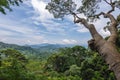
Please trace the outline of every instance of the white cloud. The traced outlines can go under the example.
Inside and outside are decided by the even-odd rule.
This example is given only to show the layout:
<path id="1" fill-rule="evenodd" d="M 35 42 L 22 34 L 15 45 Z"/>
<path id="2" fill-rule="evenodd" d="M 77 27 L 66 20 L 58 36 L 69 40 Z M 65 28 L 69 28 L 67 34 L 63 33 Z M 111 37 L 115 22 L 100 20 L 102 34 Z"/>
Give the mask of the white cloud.
<path id="1" fill-rule="evenodd" d="M 88 32 L 88 29 L 83 27 L 78 29 L 77 30 L 77 31 L 83 33 Z"/>
<path id="2" fill-rule="evenodd" d="M 102 28 L 99 33 L 104 37 L 110 36 L 110 32 L 107 30 L 108 31 L 104 31 Z"/>
<path id="3" fill-rule="evenodd" d="M 33 36 L 29 36 L 23 39 L 26 39 L 23 41 L 26 41 L 26 44 L 38 44 L 46 42 L 46 39 L 45 41 L 44 36 L 38 35 L 31 35 Z"/>
<path id="4" fill-rule="evenodd" d="M 68 26 L 69 26 L 71 25 L 66 25 L 66 23 L 73 23 L 73 16 L 72 15 L 66 16 L 65 15 L 65 19 L 69 21 L 70 22 L 67 22 L 63 21 L 63 23 L 59 23 L 59 20 L 61 19 L 55 19 L 52 14 L 49 13 L 48 10 L 45 9 L 46 6 L 48 2 L 48 0 L 47 1 L 39 0 L 31 0 L 32 7 L 34 8 L 34 17 L 33 15 L 32 19 L 37 21 L 34 21 L 34 24 L 38 25 L 41 24 L 49 31 L 51 32 L 56 31 L 58 33 L 64 33 L 65 32 L 65 28 Z M 74 0 L 77 4 L 78 4 L 78 0 Z M 84 15 L 80 15 L 82 17 L 86 17 Z M 73 28 L 68 28 L 71 29 L 75 29 Z M 79 25 L 81 24 L 77 25 L 77 26 L 81 26 Z"/>
<path id="5" fill-rule="evenodd" d="M 23 24 L 23 23 L 19 21 L 19 22 L 14 21 L 16 20 L 11 20 L 8 18 L 2 18 L 4 19 L 0 20 L 0 33 L 1 31 L 0 37 L 0 41 L 8 43 L 12 43 L 21 45 L 28 44 L 37 44 L 44 43 L 46 41 L 43 35 L 44 34 L 40 34 L 40 30 L 36 29 L 36 27 L 31 27 L 29 24 L 25 23 L 27 24 Z M 38 34 L 39 32 L 39 36 Z"/>
<path id="6" fill-rule="evenodd" d="M 51 32 L 55 31 L 59 33 L 59 32 L 62 33 L 64 32 L 64 30 L 62 26 L 65 25 L 58 22 L 52 21 L 55 20 L 52 14 L 49 13 L 48 10 L 45 9 L 45 8 L 47 4 L 45 1 L 39 0 L 31 0 L 32 7 L 34 8 L 34 16 L 32 18 L 34 21 L 35 19 L 34 24 L 38 25 L 42 24 L 46 29 L 47 30 Z"/>
<path id="7" fill-rule="evenodd" d="M 2 37 L 0 34 L 0 41 L 8 43 L 12 43 L 21 45 L 28 44 L 38 44 L 46 42 L 47 41 L 43 38 L 45 37 L 40 35 L 39 36 L 33 35 L 35 34 L 31 35 L 26 35 L 24 36 L 23 34 L 23 37 L 20 37 L 20 35 L 15 35 L 19 37 L 15 37 L 7 36 L 3 34 Z M 14 35 L 14 34 L 13 33 L 13 35 Z"/>
<path id="8" fill-rule="evenodd" d="M 20 25 L 8 23 L 4 24 L 1 23 L 0 25 L 0 29 L 1 28 L 11 31 L 9 30 L 16 32 L 18 32 L 24 34 L 33 32 L 33 28 L 32 30 L 31 28 L 24 25 Z"/>
<path id="9" fill-rule="evenodd" d="M 77 44 L 77 42 L 78 41 L 74 40 L 65 39 L 61 41 L 65 44 Z"/>
<path id="10" fill-rule="evenodd" d="M 36 13 L 38 15 L 38 19 L 39 19 L 43 21 L 45 21 L 49 19 L 53 18 L 52 14 L 49 13 L 45 8 L 47 4 L 44 2 L 40 0 L 31 0 L 31 3 L 35 11 L 35 15 Z"/>

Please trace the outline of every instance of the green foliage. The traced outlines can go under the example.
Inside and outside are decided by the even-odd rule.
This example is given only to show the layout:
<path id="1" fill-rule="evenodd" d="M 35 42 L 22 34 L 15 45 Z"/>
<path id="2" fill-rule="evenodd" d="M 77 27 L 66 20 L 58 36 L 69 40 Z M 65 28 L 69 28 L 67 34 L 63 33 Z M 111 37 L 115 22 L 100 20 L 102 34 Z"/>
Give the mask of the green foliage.
<path id="1" fill-rule="evenodd" d="M 102 1 L 100 0 L 82 0 L 82 6 L 79 7 L 77 11 L 81 13 L 82 13 L 86 14 L 84 15 L 88 17 L 90 16 L 93 16 L 96 12 L 97 8 L 98 10 L 99 8 L 98 2 L 99 3 Z"/>
<path id="2" fill-rule="evenodd" d="M 94 16 L 98 11 L 99 10 L 103 10 L 99 7 L 101 7 L 100 3 L 104 1 L 100 0 L 79 0 L 79 3 L 83 3 L 81 5 L 76 8 L 77 5 L 75 4 L 74 0 L 51 0 L 51 3 L 50 1 L 46 7 L 47 10 L 54 15 L 55 18 L 62 18 L 66 15 L 72 14 L 73 12 L 81 14 L 84 14 L 87 18 L 87 20 L 92 21 L 98 19 L 100 18 L 98 16 Z M 119 9 L 120 9 L 120 0 L 114 0 L 113 2 L 115 7 Z"/>
<path id="3" fill-rule="evenodd" d="M 79 66 L 80 64 L 85 58 L 86 53 L 85 52 L 86 49 L 82 47 L 76 46 L 72 48 L 65 48 L 60 50 L 60 54 L 56 54 L 51 56 L 51 57 L 48 58 L 47 65 L 44 67 L 47 69 L 51 69 L 51 68 L 56 71 L 61 72 L 63 72 L 69 69 L 71 65 L 76 64 Z"/>
<path id="4" fill-rule="evenodd" d="M 76 65 L 71 65 L 69 71 L 68 69 L 65 73 L 65 75 L 77 76 L 80 76 L 80 70 L 81 68 Z"/>
<path id="5" fill-rule="evenodd" d="M 108 67 L 102 59 L 97 53 L 93 52 L 92 52 L 88 50 L 83 47 L 79 46 L 76 46 L 72 48 L 67 48 L 61 49 L 61 51 L 57 54 L 52 55 L 50 58 L 48 58 L 47 62 L 45 66 L 45 67 L 48 72 L 55 71 L 59 73 L 59 74 L 63 73 L 62 74 L 67 77 L 70 76 L 75 76 L 73 77 L 78 76 L 79 78 L 79 80 L 81 79 L 82 80 L 114 80 L 115 78 L 115 77 L 112 72 L 108 70 Z"/>
<path id="6" fill-rule="evenodd" d="M 19 61 L 26 63 L 27 61 L 27 60 L 24 55 L 19 52 L 19 51 L 11 49 L 6 49 L 8 50 L 3 50 L 1 51 L 1 55 L 4 54 L 4 56 L 9 57 L 10 59 L 10 57 Z"/>
<path id="7" fill-rule="evenodd" d="M 9 6 L 14 5 L 12 6 L 16 5 L 19 6 L 20 1 L 22 4 L 22 0 L 0 0 L 0 12 L 4 14 L 6 14 L 5 9 L 9 9 L 7 10 L 12 11 L 11 7 Z"/>
<path id="8" fill-rule="evenodd" d="M 55 18 L 63 18 L 65 14 L 66 15 L 71 14 L 71 11 L 74 11 L 76 7 L 76 4 L 71 0 L 51 0 L 50 4 L 49 2 L 48 5 L 46 7 L 47 10 L 54 15 Z"/>
<path id="9" fill-rule="evenodd" d="M 89 80 L 87 79 L 93 80 L 91 79 L 99 80 L 103 80 L 101 79 L 106 80 L 114 80 L 115 78 L 115 76 L 113 75 L 109 75 L 113 73 L 112 72 L 108 70 L 108 67 L 102 59 L 98 54 L 94 53 L 90 58 L 83 61 L 81 65 L 81 76 L 83 80 Z M 114 79 L 112 78 L 110 77 L 114 77 Z"/>
<path id="10" fill-rule="evenodd" d="M 45 67 L 47 69 L 52 69 L 58 72 L 63 72 L 68 69 L 70 64 L 69 63 L 68 56 L 60 55 L 54 55 L 50 57 L 49 56 L 48 61 Z"/>
<path id="11" fill-rule="evenodd" d="M 17 50 L 26 56 L 28 57 L 26 58 L 37 59 L 35 58 L 39 59 L 43 60 L 41 59 L 46 59 L 53 53 L 57 52 L 61 46 L 59 45 L 53 45 L 49 44 L 45 46 L 40 46 L 36 47 L 30 46 L 21 46 L 14 44 L 9 44 L 1 42 L 0 43 L 0 50 L 8 49 L 9 48 Z"/>
<path id="12" fill-rule="evenodd" d="M 19 52 L 15 50 L 11 49 L 6 49 L 8 50 L 2 50 L 0 53 L 1 57 L 0 55 L 1 59 L 0 68 L 0 80 L 30 80 L 31 77 L 31 80 L 33 80 L 34 76 L 33 76 L 29 73 L 28 72 L 26 68 L 27 59 L 26 59 L 24 55 L 23 55 Z"/>
<path id="13" fill-rule="evenodd" d="M 115 80 L 115 76 L 114 76 L 113 72 L 109 71 L 108 68 L 108 67 L 98 54 L 94 52 L 91 52 L 90 50 L 80 46 L 76 46 L 74 47 L 69 48 L 65 48 L 59 49 L 61 50 L 56 53 L 52 54 L 51 55 L 46 61 L 46 58 L 42 59 L 42 60 L 38 58 L 30 58 L 30 56 L 27 60 L 26 57 L 18 51 L 17 50 L 9 49 L 1 50 L 0 63 L 0 79 L 5 80 Z M 27 54 L 28 56 L 30 55 L 28 54 Z M 33 57 L 35 57 L 34 55 Z"/>

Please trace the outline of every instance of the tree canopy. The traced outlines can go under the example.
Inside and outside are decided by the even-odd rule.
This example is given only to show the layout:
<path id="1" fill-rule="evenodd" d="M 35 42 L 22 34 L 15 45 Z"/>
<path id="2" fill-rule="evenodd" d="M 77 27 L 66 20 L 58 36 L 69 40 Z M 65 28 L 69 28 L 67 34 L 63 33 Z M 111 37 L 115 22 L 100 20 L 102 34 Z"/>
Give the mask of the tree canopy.
<path id="1" fill-rule="evenodd" d="M 115 78 L 114 74 L 112 73 L 114 72 L 112 72 L 107 69 L 108 67 L 105 63 L 104 59 L 103 61 L 102 58 L 97 53 L 89 50 L 90 49 L 85 49 L 84 47 L 78 46 L 74 46 L 76 47 L 68 48 L 64 48 L 60 50 L 61 51 L 56 54 L 53 54 L 49 57 L 45 66 L 45 69 L 50 72 L 53 71 L 60 73 L 62 73 L 67 76 L 65 77 L 71 76 L 75 76 L 73 77 L 79 76 L 79 79 L 76 80 L 114 80 Z"/>
<path id="2" fill-rule="evenodd" d="M 30 75 L 28 69 L 27 71 L 26 65 L 28 62 L 28 61 L 24 55 L 18 51 L 13 49 L 8 49 L 4 50 L 0 50 L 0 80 L 33 80 L 33 78 L 29 76 L 32 76 Z"/>
<path id="3" fill-rule="evenodd" d="M 106 8 L 107 13 L 111 13 L 115 8 L 119 8 L 120 10 L 120 0 L 80 0 L 79 3 L 83 3 L 79 6 L 73 1 L 75 0 L 51 0 L 46 7 L 47 10 L 54 15 L 55 18 L 62 18 L 66 15 L 72 14 L 73 16 L 73 13 L 78 13 L 76 14 L 80 13 L 78 14 L 83 14 L 89 19 L 95 19 L 100 17 L 97 15 L 102 15 L 100 14 L 102 13 L 98 14 L 98 10 L 102 10 L 101 9 L 100 3 L 103 3 L 103 1 L 107 3 L 104 5 L 109 4 L 112 8 L 111 10 L 107 10 Z M 76 7 L 77 6 L 79 7 Z"/>

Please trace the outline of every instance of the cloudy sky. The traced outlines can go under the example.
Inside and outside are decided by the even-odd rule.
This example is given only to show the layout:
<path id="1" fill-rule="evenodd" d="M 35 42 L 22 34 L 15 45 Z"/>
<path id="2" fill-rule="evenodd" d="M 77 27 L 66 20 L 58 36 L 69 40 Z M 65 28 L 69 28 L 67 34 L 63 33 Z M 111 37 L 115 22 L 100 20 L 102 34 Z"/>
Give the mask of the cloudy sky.
<path id="1" fill-rule="evenodd" d="M 52 14 L 50 14 L 46 9 L 45 11 L 45 7 L 48 2 L 48 0 L 29 0 L 27 1 L 26 1 L 18 7 L 12 7 L 13 11 L 11 12 L 7 11 L 7 15 L 0 13 L 0 41 L 8 43 L 12 43 L 21 45 L 30 44 L 39 44 L 43 43 L 60 44 L 72 44 L 87 45 L 87 41 L 92 38 L 91 37 L 87 29 L 83 28 L 85 27 L 79 24 L 74 24 L 73 21 L 73 17 L 69 15 L 70 16 L 66 16 L 64 20 L 58 19 L 54 19 Z M 97 27 L 98 32 L 104 36 L 108 35 L 109 34 L 108 32 L 104 32 L 102 28 L 104 27 L 104 24 L 106 24 L 107 20 L 102 20 L 102 19 L 94 23 Z M 75 0 L 76 2 L 79 0 Z"/>

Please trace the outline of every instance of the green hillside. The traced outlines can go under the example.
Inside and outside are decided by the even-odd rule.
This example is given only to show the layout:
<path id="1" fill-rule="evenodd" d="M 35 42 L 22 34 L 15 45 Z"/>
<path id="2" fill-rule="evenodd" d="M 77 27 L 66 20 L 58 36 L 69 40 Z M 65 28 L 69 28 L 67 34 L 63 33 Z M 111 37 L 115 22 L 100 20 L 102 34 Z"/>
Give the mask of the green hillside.
<path id="1" fill-rule="evenodd" d="M 36 58 L 42 58 L 40 57 L 45 58 L 47 57 L 53 53 L 57 53 L 58 52 L 60 48 L 68 47 L 72 47 L 70 45 L 66 45 L 56 44 L 47 44 L 33 45 L 28 45 L 22 46 L 14 44 L 11 44 L 0 42 L 0 50 L 8 49 L 8 48 L 17 50 L 21 52 L 21 53 L 26 55 L 30 57 L 33 56 Z"/>
<path id="2" fill-rule="evenodd" d="M 39 55 L 28 57 L 27 57 L 20 52 L 16 50 L 12 49 L 1 50 L 0 67 L 0 80 L 115 80 L 115 78 L 114 73 L 109 70 L 108 71 L 108 67 L 102 59 L 97 53 L 83 47 L 79 46 L 75 46 L 73 47 L 65 48 L 61 48 L 58 52 L 50 54 L 51 55 L 45 55 L 48 57 L 46 58 L 42 56 L 41 56 L 38 58 Z M 30 54 L 26 54 L 29 56 L 30 56 Z"/>

